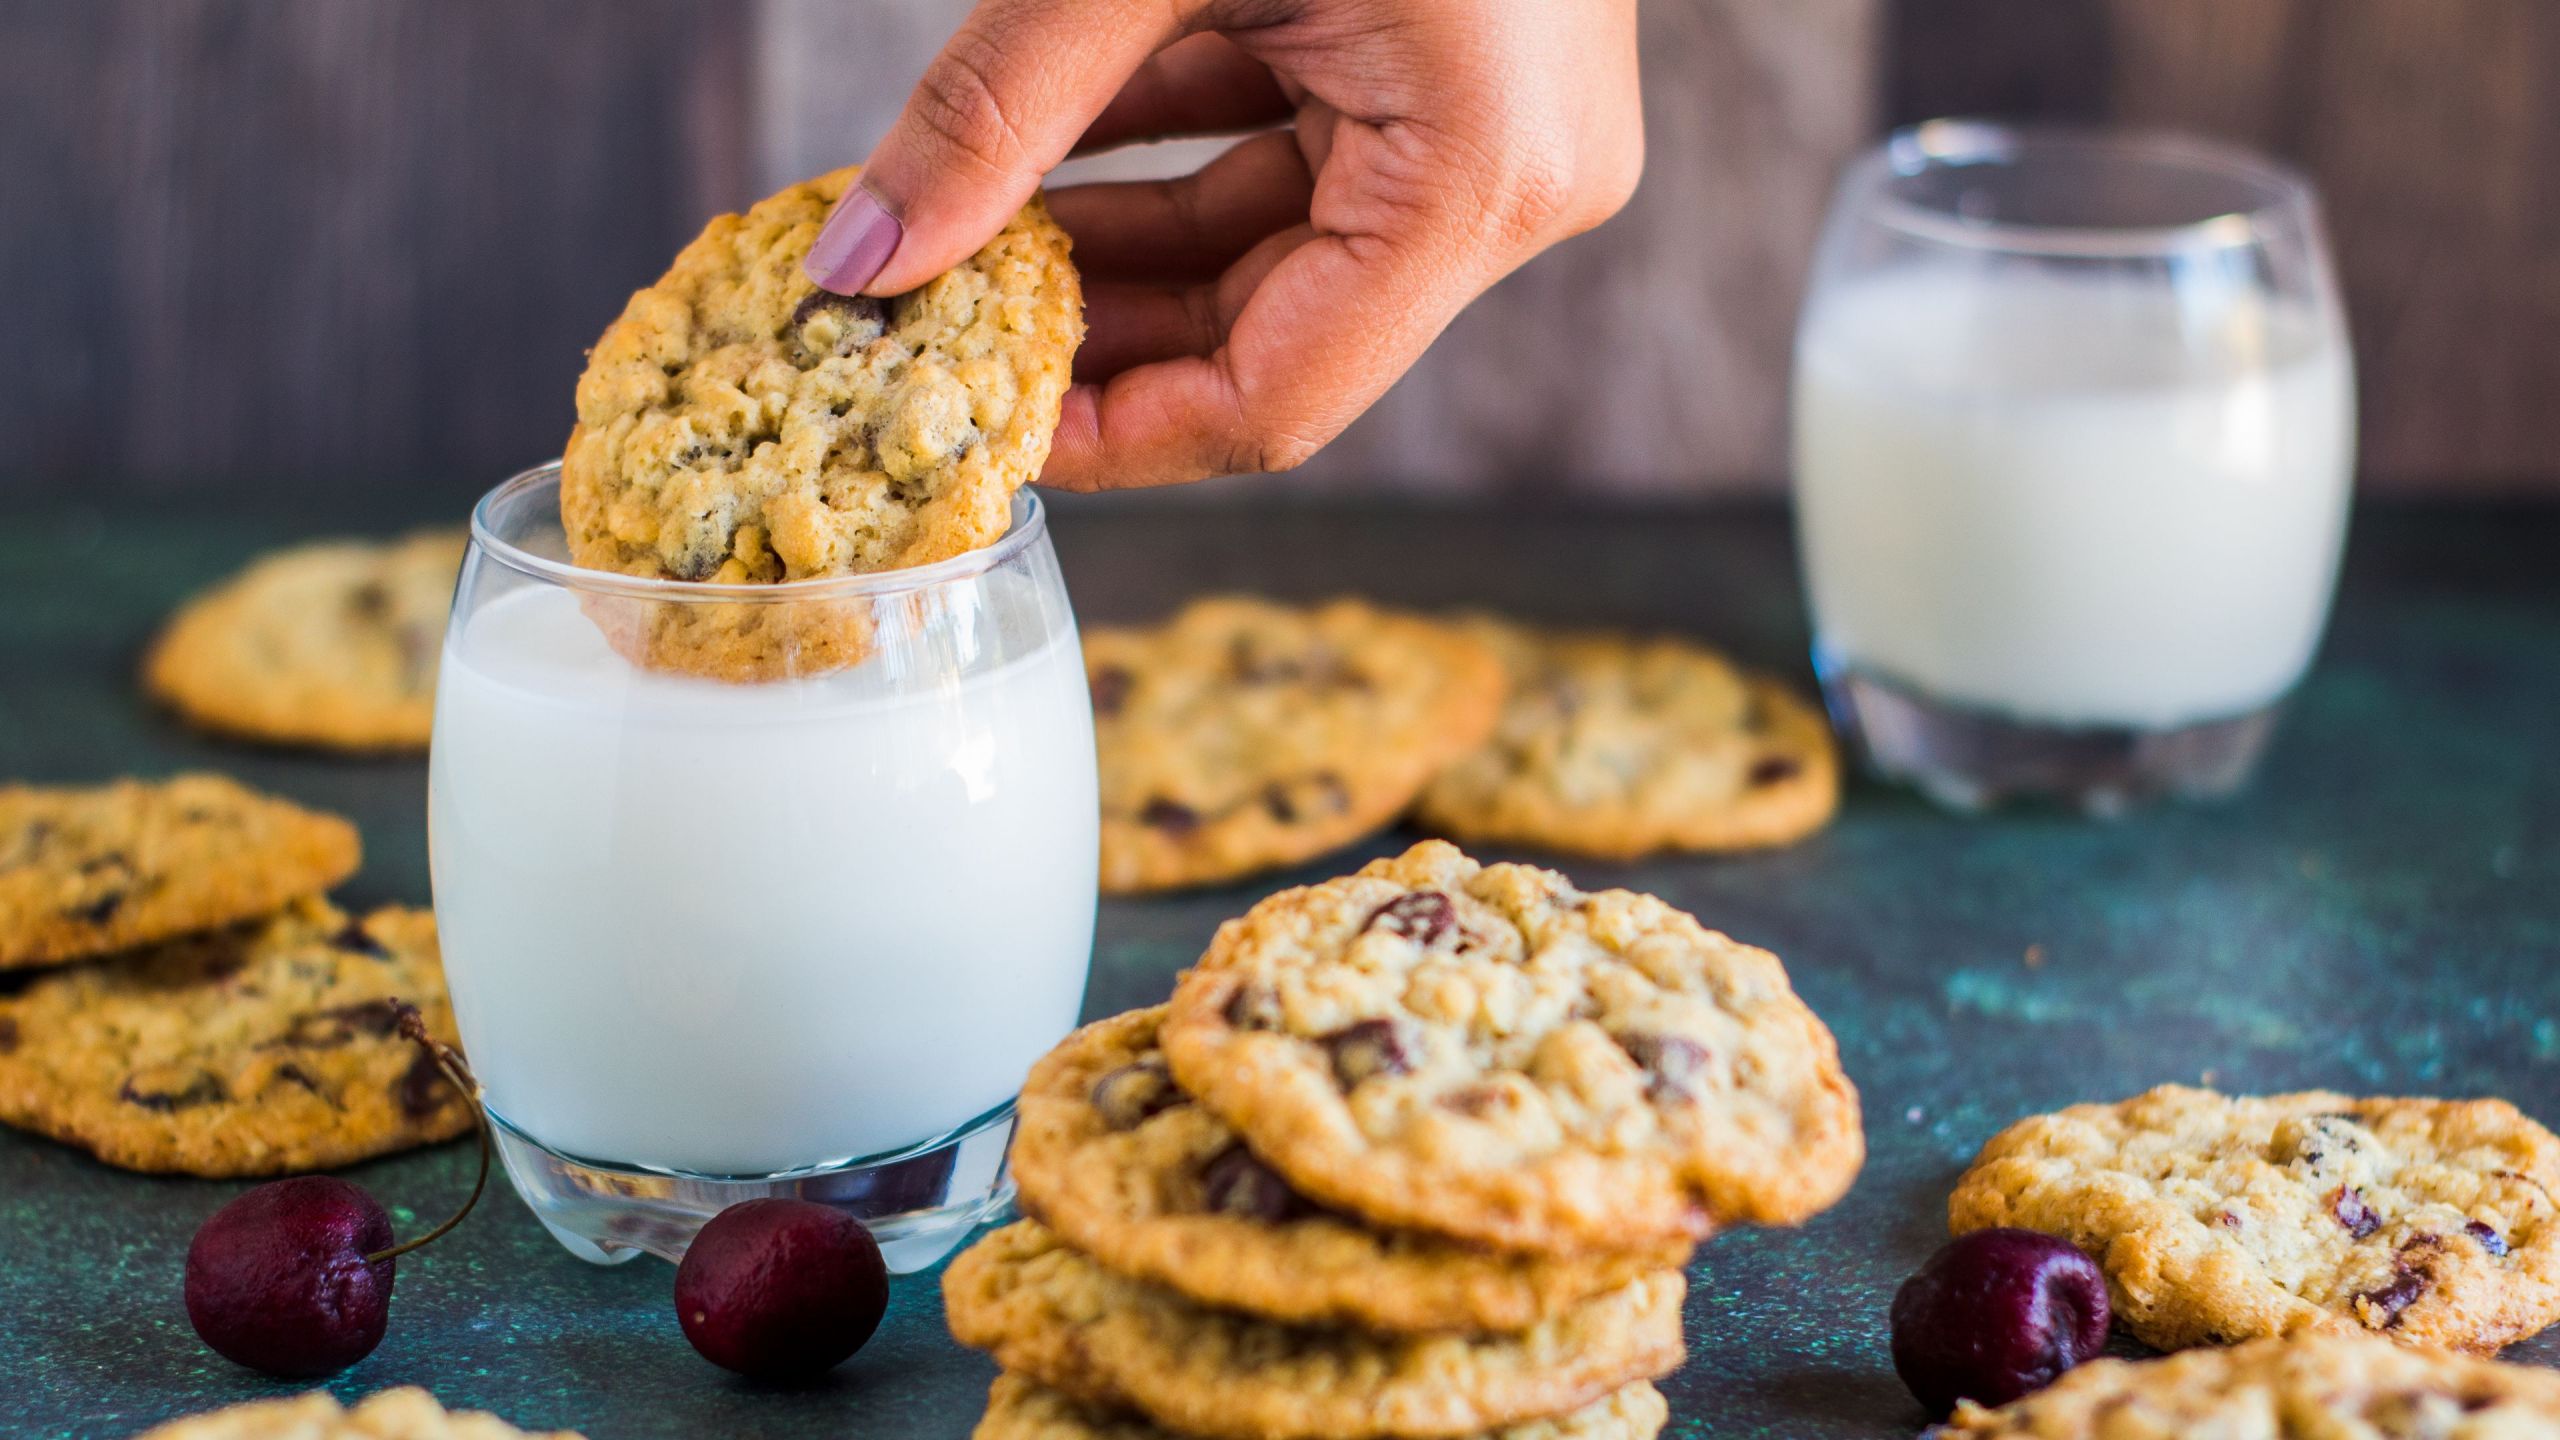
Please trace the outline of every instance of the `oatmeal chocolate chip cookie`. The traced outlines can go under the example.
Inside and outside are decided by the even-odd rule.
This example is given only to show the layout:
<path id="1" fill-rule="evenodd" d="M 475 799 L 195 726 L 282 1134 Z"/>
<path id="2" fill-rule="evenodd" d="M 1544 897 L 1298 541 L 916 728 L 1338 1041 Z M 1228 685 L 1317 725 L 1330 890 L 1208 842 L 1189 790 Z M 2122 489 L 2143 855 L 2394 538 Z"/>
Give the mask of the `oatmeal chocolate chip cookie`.
<path id="1" fill-rule="evenodd" d="M 1332 1323 L 1385 1332 L 1515 1331 L 1653 1271 L 1679 1269 L 1689 1257 L 1687 1242 L 1574 1258 L 1498 1252 L 1412 1232 L 1382 1231 L 1308 1203 L 1246 1150 L 1231 1130 L 1175 1087 L 1155 1046 L 1162 1006 L 1107 1019 L 1078 1031 L 1034 1067 L 1020 1098 L 1011 1160 L 1025 1210 L 1113 1270 L 1177 1290 L 1194 1300 L 1296 1324 Z"/>
<path id="2" fill-rule="evenodd" d="M 1125 1408 L 1084 1404 L 1024 1376 L 1002 1373 L 991 1386 L 987 1410 L 973 1434 L 973 1440 L 1185 1440 L 1180 1436 Z M 1639 1381 L 1565 1415 L 1522 1422 L 1483 1434 L 1482 1440 L 1654 1440 L 1669 1417 L 1667 1403 L 1649 1382 Z"/>
<path id="3" fill-rule="evenodd" d="M 396 1000 L 417 1007 L 431 1032 L 451 1044 L 455 1031 L 430 913 L 396 906 L 356 919 L 318 899 L 304 899 L 263 923 L 186 939 L 41 977 L 0 1002 L 0 1121 L 90 1150 L 101 1160 L 130 1169 L 228 1177 L 326 1168 L 458 1135 L 472 1128 L 471 1109 L 419 1046 L 399 1035 Z"/>
<path id="4" fill-rule="evenodd" d="M 1703 1236 L 1721 1222 L 1796 1223 L 1843 1194 L 1864 1160 L 1858 1103 L 1829 1032 L 1793 992 L 1777 956 L 1730 939 L 1655 898 L 1618 890 L 1585 894 L 1555 873 L 1521 865 L 1482 866 L 1435 840 L 1340 879 L 1275 895 L 1225 926 L 1176 989 L 1160 1038 L 1174 1078 L 1301 1191 L 1381 1225 L 1422 1229 L 1518 1250 L 1609 1250 Z"/>
<path id="5" fill-rule="evenodd" d="M 948 1322 L 960 1342 L 991 1352 L 1000 1364 L 1091 1405 L 1135 1407 L 1172 1431 L 1235 1440 L 1364 1440 L 1368 1437 L 1456 1437 L 1576 1409 L 1633 1382 L 1665 1373 L 1683 1360 L 1680 1306 L 1685 1284 L 1677 1271 L 1649 1275 L 1515 1335 L 1393 1337 L 1342 1329 L 1292 1326 L 1197 1304 L 1159 1287 L 1118 1275 L 1065 1244 L 1039 1223 L 1025 1220 L 991 1233 L 953 1262 L 943 1279 Z"/>
<path id="6" fill-rule="evenodd" d="M 2337 1440 L 2524 1440 L 2560 1436 L 2560 1376 L 2546 1370 L 2395 1346 L 2374 1338 L 2343 1335 L 2301 1335 L 2142 1361 L 2102 1360 L 2078 1367 L 2041 1392 L 1996 1410 L 1963 1403 L 1949 1423 L 1928 1433 L 1939 1440 L 2004 1436 L 2016 1440 Z"/>
<path id="7" fill-rule="evenodd" d="M 574 1432 L 548 1432 L 536 1437 L 481 1412 L 446 1412 L 424 1389 L 406 1387 L 377 1392 L 348 1410 L 323 1390 L 290 1398 L 251 1402 L 168 1422 L 144 1433 L 135 1440 L 581 1440 Z"/>
<path id="8" fill-rule="evenodd" d="M 1482 619 L 1465 627 L 1503 658 L 1510 693 L 1492 739 L 1441 772 L 1422 793 L 1415 817 L 1424 827 L 1461 840 L 1519 843 L 1613 858 L 1631 858 L 1660 850 L 1723 851 L 1787 844 L 1819 829 L 1834 812 L 1839 790 L 1838 759 L 1821 713 L 1775 679 L 1739 670 L 1718 654 L 1685 641 L 1593 633 L 1544 632 Z"/>
<path id="9" fill-rule="evenodd" d="M 1082 326 L 1080 291 L 1065 237 L 1036 197 L 978 254 L 917 290 L 887 300 L 838 296 L 813 286 L 801 264 L 828 211 L 856 176 L 850 167 L 795 185 L 739 214 L 716 217 L 656 284 L 637 293 L 596 345 L 577 388 L 578 421 L 563 459 L 561 511 L 579 565 L 635 575 L 733 583 L 797 580 L 920 565 L 979 548 L 1006 532 L 1012 493 L 1037 475 L 1047 455 Z"/>
<path id="10" fill-rule="evenodd" d="M 211 729 L 262 740 L 364 751 L 424 748 L 428 744 L 441 642 L 466 539 L 458 530 L 435 530 L 388 542 L 342 541 L 301 546 L 269 555 L 179 610 L 145 660 L 146 690 L 187 718 Z"/>
<path id="11" fill-rule="evenodd" d="M 219 775 L 193 774 L 155 782 L 124 780 L 93 788 L 0 787 L 0 970 L 93 956 L 261 916 L 300 896 L 320 893 L 355 871 L 361 844 L 353 824 L 257 792 Z"/>
<path id="12" fill-rule="evenodd" d="M 2109 1278 L 2116 1316 L 2145 1342 L 2163 1350 L 2299 1332 L 2373 1332 L 2412 1343 L 2485 1353 L 2541 1330 L 2560 1317 L 2560 1222 L 2555 1222 L 2554 1189 L 2560 1186 L 2560 1139 L 2501 1100 L 2360 1099 L 2320 1092 L 2243 1099 L 2171 1085 L 2116 1105 L 2086 1105 L 2020 1121 L 1993 1139 L 1960 1180 L 1949 1206 L 1954 1231 L 2017 1225 L 2066 1238 L 2097 1259 Z"/>
<path id="13" fill-rule="evenodd" d="M 1445 763 L 1480 744 L 1493 725 L 1503 689 L 1498 660 L 1481 644 L 1438 624 L 1346 600 L 1307 610 L 1238 596 L 1198 600 L 1158 628 L 1096 630 L 1085 641 L 1095 711 L 1102 805 L 1101 885 L 1110 894 L 1220 882 L 1318 857 L 1391 822 Z"/>

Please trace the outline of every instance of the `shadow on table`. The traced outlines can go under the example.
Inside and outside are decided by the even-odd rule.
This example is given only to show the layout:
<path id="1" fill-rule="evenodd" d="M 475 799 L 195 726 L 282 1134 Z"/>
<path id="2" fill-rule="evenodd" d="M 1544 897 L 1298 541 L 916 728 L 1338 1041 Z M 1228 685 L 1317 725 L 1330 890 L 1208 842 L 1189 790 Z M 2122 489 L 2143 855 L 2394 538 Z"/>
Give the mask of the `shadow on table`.
<path id="1" fill-rule="evenodd" d="M 1911 1432 L 1924 1428 L 1929 1421 L 1889 1368 L 1812 1363 L 1777 1372 L 1767 1380 L 1762 1390 L 1767 1411 L 1800 1421 L 1819 1433 L 1866 1433 L 1881 1421 L 1899 1423 Z"/>

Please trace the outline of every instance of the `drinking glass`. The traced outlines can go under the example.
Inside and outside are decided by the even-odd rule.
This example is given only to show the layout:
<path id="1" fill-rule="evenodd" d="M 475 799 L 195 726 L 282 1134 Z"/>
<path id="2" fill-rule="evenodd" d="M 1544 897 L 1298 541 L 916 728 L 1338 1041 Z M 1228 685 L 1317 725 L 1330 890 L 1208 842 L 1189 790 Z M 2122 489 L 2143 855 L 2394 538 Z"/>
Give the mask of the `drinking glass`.
<path id="1" fill-rule="evenodd" d="M 2305 180 L 2268 160 L 2224 146 L 2170 136 L 1936 121 L 1897 133 L 1846 171 L 1825 226 L 1796 339 L 1792 419 L 1796 513 L 1824 686 L 1836 722 L 1873 770 L 1963 809 L 2033 794 L 2102 814 L 2154 795 L 2220 796 L 2243 783 L 2323 632 L 2342 544 L 2355 451 L 2353 363 L 2314 196 Z"/>
<path id="2" fill-rule="evenodd" d="M 515 1189 L 567 1248 L 593 1261 L 680 1255 L 703 1220 L 741 1199 L 788 1194 L 840 1206 L 871 1224 L 894 1270 L 928 1265 L 1007 1200 L 1012 1098 L 1031 1063 L 1074 1025 L 1087 977 L 1095 917 L 1097 812 L 1091 712 L 1076 629 L 1037 498 L 1015 500 L 1009 533 L 989 547 L 922 568 L 792 584 L 724 586 L 612 575 L 571 565 L 560 525 L 556 463 L 514 477 L 479 503 L 443 651 L 430 768 L 430 851 L 436 912 L 458 1023 Z"/>

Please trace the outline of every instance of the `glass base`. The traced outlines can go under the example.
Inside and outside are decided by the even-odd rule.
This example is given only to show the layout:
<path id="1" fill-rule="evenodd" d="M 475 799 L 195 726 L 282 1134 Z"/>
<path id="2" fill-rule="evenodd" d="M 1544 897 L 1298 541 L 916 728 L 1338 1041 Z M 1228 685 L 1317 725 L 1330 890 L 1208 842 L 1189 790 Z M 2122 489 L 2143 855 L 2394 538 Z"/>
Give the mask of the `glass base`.
<path id="1" fill-rule="evenodd" d="M 550 1233 L 579 1258 L 600 1264 L 619 1264 L 644 1252 L 679 1261 L 697 1231 L 719 1211 L 746 1200 L 779 1196 L 819 1201 L 860 1218 L 877 1238 L 889 1271 L 906 1273 L 927 1268 L 954 1249 L 975 1227 L 1006 1214 L 1014 1194 L 1006 1156 L 1014 1124 L 1014 1106 L 1010 1101 L 954 1131 L 894 1153 L 769 1176 L 705 1176 L 592 1161 L 553 1151 L 490 1111 L 498 1149 L 513 1187 Z"/>
<path id="2" fill-rule="evenodd" d="M 1908 686 L 1834 661 L 1818 661 L 1834 724 L 1880 777 L 1910 784 L 1945 807 L 1975 812 L 2018 799 L 2045 799 L 2103 817 L 2159 797 L 2210 799 L 2230 795 L 2244 783 L 2268 744 L 2280 713 L 2281 701 L 2241 715 L 2165 729 L 2042 724 L 1934 699 Z"/>

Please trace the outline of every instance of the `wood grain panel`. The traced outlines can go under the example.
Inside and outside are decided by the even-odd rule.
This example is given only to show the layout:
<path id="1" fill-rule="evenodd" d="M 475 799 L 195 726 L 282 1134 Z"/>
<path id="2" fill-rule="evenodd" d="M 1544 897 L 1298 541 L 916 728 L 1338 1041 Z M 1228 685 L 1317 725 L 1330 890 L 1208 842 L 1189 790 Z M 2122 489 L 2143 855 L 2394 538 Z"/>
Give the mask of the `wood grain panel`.
<path id="1" fill-rule="evenodd" d="M 2560 494 L 2560 189 L 2560 6 L 2541 0 L 1896 0 L 1887 87 L 1896 121 L 1959 113 L 2109 121 L 2211 134 L 2268 150 L 2306 169 L 2323 193 L 2357 345 L 2362 395 L 2362 461 L 2370 490 Z"/>
<path id="2" fill-rule="evenodd" d="M 2542 0 L 2114 0 L 2110 110 L 2124 121 L 2208 130 L 2276 151 L 2306 168 L 2325 194 L 2361 366 L 2365 468 L 2380 489 L 2560 489 L 2560 186 L 2560 6 Z"/>
<path id="3" fill-rule="evenodd" d="M 560 444 L 583 346 L 710 213 L 866 152 L 968 0 L 0 0 L 0 459 L 0 502 L 28 494 L 316 493 L 424 478 L 458 497 Z M 1558 490 L 1655 497 L 1778 483 L 1788 339 L 1809 243 L 1838 163 L 1888 120 L 1962 111 L 2109 119 L 2203 130 L 2274 150 L 2308 167 L 2326 192 L 2364 366 L 2367 469 L 2380 487 L 2560 490 L 2560 33 L 2560 3 L 2513 0 L 1648 0 L 1643 14 L 1650 163 L 1645 190 L 1619 220 L 1527 266 L 1462 318 L 1410 378 L 1306 472 L 1201 495 L 1400 488 L 1441 495 Z M 1194 164 L 1197 150 L 1118 156 L 1121 171 Z"/>
<path id="4" fill-rule="evenodd" d="M 114 476 L 145 494 L 203 488 L 213 476 L 302 489 L 428 476 L 462 494 L 560 447 L 583 346 L 695 226 L 704 207 L 743 195 L 742 107 L 743 43 L 717 11 L 675 0 L 527 0 L 512 4 L 347 3 L 343 0 L 11 0 L 0 13 L 0 95 L 8 108 L 0 154 L 0 290 L 22 308 L 0 353 L 0 421 L 15 440 L 7 471 L 62 478 Z"/>

